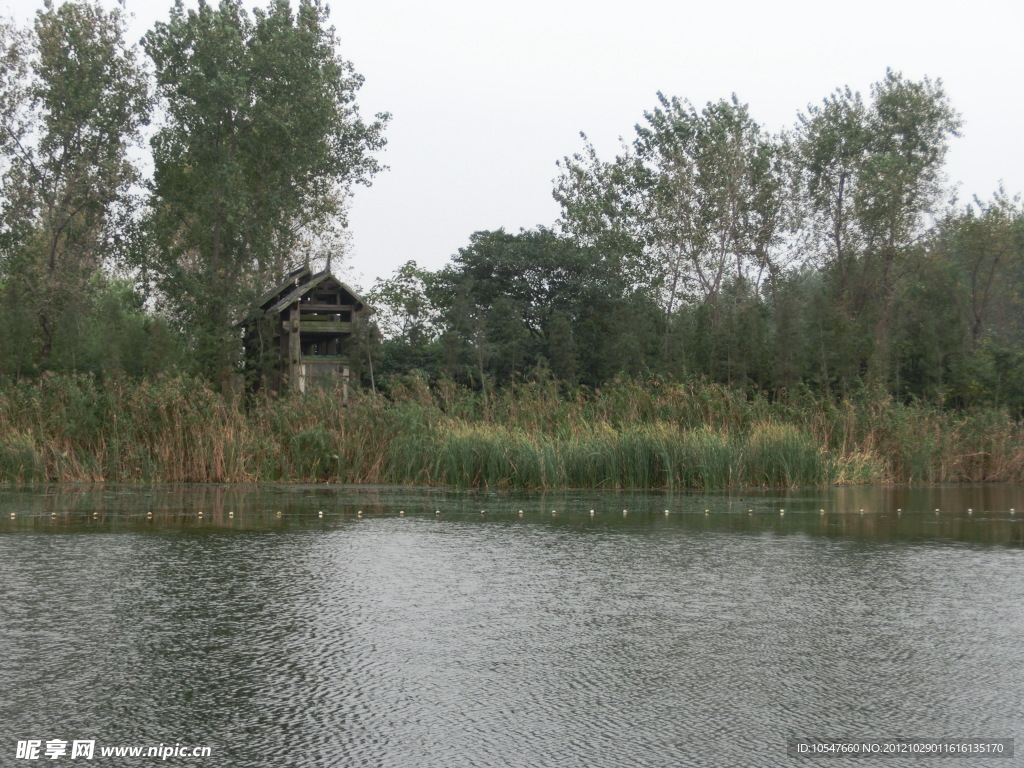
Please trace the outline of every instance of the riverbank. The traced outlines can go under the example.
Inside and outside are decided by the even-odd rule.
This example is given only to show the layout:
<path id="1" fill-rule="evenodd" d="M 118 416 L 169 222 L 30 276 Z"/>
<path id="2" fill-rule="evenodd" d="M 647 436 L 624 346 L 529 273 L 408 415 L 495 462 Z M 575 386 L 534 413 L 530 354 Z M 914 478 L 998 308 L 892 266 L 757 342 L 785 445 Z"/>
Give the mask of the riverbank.
<path id="1" fill-rule="evenodd" d="M 863 483 L 1012 482 L 1024 480 L 1024 427 L 1000 409 L 957 411 L 923 403 L 903 404 L 869 390 L 852 399 L 836 400 L 798 392 L 773 400 L 705 382 L 621 381 L 597 391 L 564 396 L 553 383 L 526 384 L 485 396 L 445 382 L 432 387 L 414 378 L 392 387 L 389 397 L 360 391 L 342 408 L 337 392 L 316 391 L 301 397 L 265 398 L 250 404 L 226 399 L 201 382 L 183 377 L 136 381 L 48 375 L 37 380 L 0 386 L 0 482 L 316 482 L 414 484 L 502 488 L 672 488 L 785 487 Z"/>

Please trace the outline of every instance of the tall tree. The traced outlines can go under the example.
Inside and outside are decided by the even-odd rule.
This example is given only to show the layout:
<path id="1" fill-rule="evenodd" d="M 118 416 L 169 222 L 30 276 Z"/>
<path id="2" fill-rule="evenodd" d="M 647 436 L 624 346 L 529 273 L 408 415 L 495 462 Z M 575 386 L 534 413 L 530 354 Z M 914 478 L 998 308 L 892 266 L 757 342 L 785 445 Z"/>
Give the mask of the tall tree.
<path id="1" fill-rule="evenodd" d="M 656 295 L 666 315 L 671 315 L 685 297 L 715 305 L 726 280 L 751 281 L 756 287 L 773 268 L 772 248 L 778 240 L 783 200 L 781 159 L 774 138 L 765 134 L 749 115 L 749 109 L 736 99 L 711 103 L 699 112 L 688 102 L 658 94 L 659 106 L 644 115 L 645 122 L 636 126 L 636 139 L 612 163 L 602 163 L 589 144 L 584 153 L 562 160 L 562 175 L 556 182 L 555 197 L 563 205 L 563 226 L 577 238 L 599 247 L 610 242 L 622 252 L 634 249 L 632 260 L 647 280 L 636 282 Z"/>
<path id="2" fill-rule="evenodd" d="M 149 101 L 146 78 L 133 49 L 123 41 L 124 20 L 119 10 L 106 10 L 97 2 L 68 2 L 58 7 L 48 0 L 36 17 L 32 32 L 0 29 L 0 152 L 4 157 L 2 197 L 3 223 L 0 228 L 0 274 L 4 275 L 7 311 L 30 314 L 36 327 L 27 340 L 39 367 L 49 367 L 55 347 L 77 320 L 88 285 L 113 250 L 130 190 L 138 175 L 128 157 L 128 149 L 148 115 Z"/>
<path id="3" fill-rule="evenodd" d="M 367 183 L 380 168 L 372 153 L 382 147 L 386 113 L 364 123 L 354 100 L 363 78 L 338 54 L 335 32 L 328 24 L 328 10 L 319 0 L 301 0 L 294 11 L 287 0 L 272 0 L 268 8 L 249 16 L 239 0 L 223 0 L 215 7 L 201 0 L 196 10 L 186 10 L 182 0 L 177 0 L 168 22 L 157 24 L 143 42 L 153 61 L 167 120 L 153 139 L 154 165 L 152 230 L 155 240 L 154 276 L 171 306 L 193 333 L 200 367 L 210 377 L 221 381 L 234 364 L 238 345 L 230 326 L 249 297 L 286 272 L 302 234 L 342 217 L 344 200 L 352 184 Z"/>
<path id="4" fill-rule="evenodd" d="M 889 69 L 884 80 L 873 86 L 871 104 L 865 104 L 859 94 L 843 89 L 801 115 L 793 143 L 795 164 L 807 215 L 823 246 L 820 253 L 825 263 L 834 267 L 838 280 L 838 299 L 854 316 L 871 310 L 873 334 L 869 365 L 872 375 L 880 380 L 889 377 L 890 352 L 888 340 L 894 295 L 909 263 L 906 259 L 943 203 L 945 159 L 951 137 L 957 136 L 961 122 L 939 81 L 912 81 Z"/>
<path id="5" fill-rule="evenodd" d="M 949 255 L 962 273 L 966 289 L 966 312 L 972 348 L 978 349 L 986 333 L 993 329 L 1002 340 L 1013 339 L 1020 330 L 1024 273 L 1024 210 L 1020 197 L 1012 198 L 1000 189 L 990 202 L 976 198 L 972 205 L 950 214 L 939 227 L 935 247 Z"/>
<path id="6" fill-rule="evenodd" d="M 549 368 L 565 380 L 595 384 L 620 370 L 632 368 L 628 355 L 615 353 L 620 348 L 643 360 L 636 335 L 645 306 L 643 302 L 631 302 L 629 292 L 612 264 L 595 256 L 594 249 L 585 248 L 544 228 L 511 234 L 502 230 L 473 233 L 468 246 L 460 249 L 450 266 L 433 276 L 429 298 L 439 311 L 449 372 L 510 382 L 540 366 Z"/>
<path id="7" fill-rule="evenodd" d="M 381 373 L 405 373 L 416 369 L 430 375 L 437 375 L 439 352 L 437 342 L 439 331 L 439 312 L 431 301 L 429 295 L 433 274 L 417 266 L 416 261 L 408 261 L 396 270 L 390 278 L 378 280 L 364 297 L 374 309 L 374 319 L 382 337 L 381 362 Z"/>
<path id="8" fill-rule="evenodd" d="M 631 288 L 653 292 L 660 289 L 661 281 L 656 266 L 645 252 L 642 239 L 635 226 L 640 219 L 632 184 L 633 160 L 627 151 L 612 162 L 602 161 L 585 134 L 580 134 L 586 145 L 584 150 L 557 162 L 561 172 L 555 183 L 553 196 L 563 209 L 559 224 L 561 230 L 579 245 L 589 249 L 593 257 L 600 261 L 602 272 L 610 270 L 622 284 Z"/>
<path id="9" fill-rule="evenodd" d="M 418 267 L 415 261 L 410 260 L 397 269 L 391 278 L 378 280 L 365 296 L 375 310 L 375 320 L 385 338 L 399 340 L 410 345 L 417 346 L 429 343 L 436 337 L 437 314 L 428 297 L 429 286 L 432 276 L 429 272 Z"/>
<path id="10" fill-rule="evenodd" d="M 637 185 L 641 200 L 638 207 L 647 226 L 645 241 L 663 266 L 666 276 L 666 311 L 671 313 L 679 297 L 688 294 L 715 306 L 724 284 L 729 278 L 742 285 L 750 282 L 757 290 L 762 280 L 774 267 L 771 250 L 778 238 L 782 204 L 782 181 L 780 161 L 774 139 L 763 132 L 736 97 L 709 104 L 700 112 L 687 102 L 658 94 L 660 106 L 645 114 L 646 125 L 638 125 L 634 150 L 638 162 Z"/>

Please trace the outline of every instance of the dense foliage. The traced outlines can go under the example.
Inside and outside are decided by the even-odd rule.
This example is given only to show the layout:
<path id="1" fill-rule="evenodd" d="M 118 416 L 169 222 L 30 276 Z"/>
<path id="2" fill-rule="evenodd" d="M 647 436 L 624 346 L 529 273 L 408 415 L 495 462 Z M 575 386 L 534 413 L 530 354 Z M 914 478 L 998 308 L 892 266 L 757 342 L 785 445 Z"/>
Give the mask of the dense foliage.
<path id="1" fill-rule="evenodd" d="M 592 145 L 561 162 L 554 193 L 564 212 L 556 230 L 476 232 L 447 267 L 433 274 L 408 264 L 370 294 L 392 329 L 382 351 L 381 369 L 399 374 L 417 366 L 430 377 L 449 376 L 481 389 L 552 377 L 567 387 L 599 387 L 618 376 L 695 377 L 773 396 L 803 388 L 825 397 L 845 397 L 870 388 L 909 403 L 919 399 L 951 407 L 997 406 L 1024 413 L 1024 206 L 1003 192 L 961 207 L 948 205 L 942 164 L 961 123 L 938 81 L 913 82 L 890 70 L 867 98 L 843 88 L 800 115 L 793 130 L 777 137 L 765 133 L 736 98 L 697 109 L 687 102 L 663 96 L 636 129 L 636 140 L 612 161 L 602 161 Z"/>
<path id="2" fill-rule="evenodd" d="M 186 10 L 178 0 L 167 23 L 160 23 L 145 37 L 144 46 L 154 65 L 166 115 L 153 141 L 154 174 L 151 201 L 152 273 L 174 316 L 197 332 L 196 358 L 202 373 L 217 381 L 228 377 L 237 359 L 237 333 L 232 326 L 240 307 L 280 279 L 303 249 L 303 235 L 311 229 L 323 228 L 342 213 L 344 194 L 351 184 L 367 181 L 379 169 L 370 152 L 382 146 L 383 115 L 373 124 L 363 123 L 353 101 L 361 80 L 349 63 L 337 57 L 334 32 L 327 24 L 327 10 L 316 0 L 301 0 L 295 13 L 286 0 L 276 0 L 250 18 L 238 0 L 223 0 L 217 8 L 200 1 L 197 10 Z"/>
<path id="3" fill-rule="evenodd" d="M 363 79 L 338 55 L 336 38 L 321 0 L 276 0 L 250 14 L 240 0 L 199 1 L 194 10 L 177 1 L 168 21 L 156 24 L 139 47 L 125 42 L 125 16 L 95 0 L 75 0 L 56 6 L 48 0 L 28 30 L 0 21 L 0 322 L 10 333 L 0 334 L 0 373 L 18 377 L 47 371 L 116 370 L 138 375 L 183 366 L 222 386 L 239 362 L 240 337 L 234 325 L 249 302 L 300 262 L 324 256 L 317 247 L 344 225 L 346 199 L 353 185 L 368 183 L 379 168 L 373 153 L 382 147 L 387 114 L 364 122 L 354 100 Z M 141 128 L 154 118 L 151 143 L 152 177 L 145 179 L 132 160 L 142 157 Z"/>
<path id="4" fill-rule="evenodd" d="M 553 192 L 563 214 L 551 227 L 474 233 L 446 267 L 430 272 L 411 261 L 369 291 L 377 328 L 363 328 L 350 367 L 376 390 L 343 412 L 331 395 L 242 403 L 225 386 L 241 359 L 238 321 L 251 299 L 301 262 L 323 255 L 330 233 L 345 228 L 345 202 L 354 185 L 371 182 L 389 115 L 363 121 L 354 99 L 363 80 L 341 56 L 322 0 L 275 0 L 250 14 L 239 0 L 176 6 L 136 47 L 124 41 L 124 16 L 94 0 L 46 3 L 29 29 L 0 24 L 0 479 L 338 479 L 495 485 L 696 486 L 888 480 L 1021 479 L 1019 421 L 1024 413 L 1024 205 L 1002 190 L 966 205 L 950 204 L 943 163 L 961 122 L 938 80 L 913 81 L 891 70 L 864 96 L 844 87 L 797 115 L 791 130 L 771 135 L 735 96 L 702 107 L 660 93 L 617 158 L 602 159 L 591 143 L 561 161 Z M 141 137 L 152 119 L 148 159 Z"/>

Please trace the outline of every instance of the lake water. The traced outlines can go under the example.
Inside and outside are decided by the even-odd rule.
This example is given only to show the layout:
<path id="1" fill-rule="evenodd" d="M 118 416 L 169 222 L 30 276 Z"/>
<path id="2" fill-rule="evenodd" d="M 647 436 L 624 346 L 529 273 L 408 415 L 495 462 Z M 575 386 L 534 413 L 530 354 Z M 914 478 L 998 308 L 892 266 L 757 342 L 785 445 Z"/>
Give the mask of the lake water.
<path id="1" fill-rule="evenodd" d="M 793 492 L 695 495 L 575 493 L 524 496 L 377 488 L 177 486 L 152 488 L 64 487 L 0 490 L 0 766 L 40 764 L 17 758 L 18 742 L 38 741 L 46 764 L 93 764 L 70 756 L 72 740 L 93 741 L 97 765 L 286 766 L 852 766 L 864 759 L 789 757 L 789 739 L 1015 739 L 1016 756 L 941 759 L 939 765 L 1024 766 L 1024 486 L 857 488 Z M 204 757 L 102 757 L 101 747 L 210 747 Z M 68 753 L 51 762 L 42 751 L 53 740 L 66 740 Z M 868 759 L 874 765 L 920 765 L 920 758 Z"/>

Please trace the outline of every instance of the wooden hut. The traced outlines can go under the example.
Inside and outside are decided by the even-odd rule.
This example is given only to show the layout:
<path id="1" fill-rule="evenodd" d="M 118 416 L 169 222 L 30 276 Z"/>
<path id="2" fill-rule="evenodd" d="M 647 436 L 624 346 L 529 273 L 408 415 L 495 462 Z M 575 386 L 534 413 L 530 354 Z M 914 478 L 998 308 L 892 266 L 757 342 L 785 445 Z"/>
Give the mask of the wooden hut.
<path id="1" fill-rule="evenodd" d="M 339 379 L 347 382 L 349 371 L 349 352 L 357 322 L 372 314 L 372 310 L 353 290 L 326 271 L 315 274 L 306 266 L 290 273 L 284 282 L 259 298 L 241 324 L 244 334 L 247 379 L 254 390 L 265 386 L 279 392 L 290 388 L 303 392 L 317 380 Z"/>

